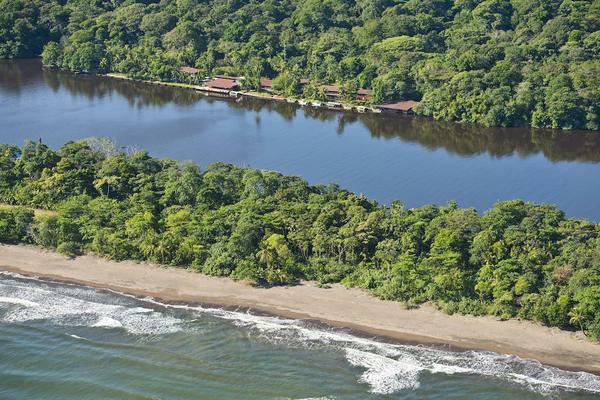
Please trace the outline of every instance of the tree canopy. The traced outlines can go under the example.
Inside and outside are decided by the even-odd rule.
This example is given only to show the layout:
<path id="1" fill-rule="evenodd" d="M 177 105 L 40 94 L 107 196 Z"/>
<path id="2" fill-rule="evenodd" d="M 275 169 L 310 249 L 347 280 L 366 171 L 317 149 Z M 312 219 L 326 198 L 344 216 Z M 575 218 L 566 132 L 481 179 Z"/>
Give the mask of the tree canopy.
<path id="1" fill-rule="evenodd" d="M 443 207 L 432 205 L 407 210 L 399 201 L 385 206 L 331 184 L 311 186 L 298 177 L 218 163 L 203 170 L 193 163 L 154 158 L 142 151 L 127 154 L 116 150 L 108 141 L 68 142 L 56 151 L 41 143 L 27 142 L 24 146 L 0 145 L 0 202 L 12 206 L 0 206 L 0 243 L 33 243 L 69 254 L 92 253 L 116 260 L 133 259 L 191 268 L 206 274 L 250 280 L 259 284 L 287 284 L 302 279 L 317 280 L 323 284 L 338 282 L 366 289 L 380 297 L 413 305 L 430 301 L 449 313 L 489 314 L 504 318 L 517 317 L 567 329 L 582 330 L 590 336 L 600 340 L 600 224 L 569 218 L 553 206 L 514 200 L 497 203 L 482 215 L 451 202 Z M 51 209 L 56 212 L 33 215 L 31 208 Z"/>
<path id="2" fill-rule="evenodd" d="M 296 93 L 288 78 L 293 76 L 353 87 L 373 88 L 375 101 L 411 99 L 422 100 L 417 113 L 441 119 L 496 126 L 599 129 L 600 85 L 600 6 L 597 0 L 302 0 L 298 1 L 158 0 L 0 0 L 0 57 L 28 57 L 42 55 L 45 64 L 72 70 L 125 73 L 136 78 L 172 80 L 186 80 L 177 69 L 185 65 L 197 66 L 205 76 L 220 73 L 251 76 L 262 74 L 272 78 L 285 74 L 280 83 L 284 93 Z"/>

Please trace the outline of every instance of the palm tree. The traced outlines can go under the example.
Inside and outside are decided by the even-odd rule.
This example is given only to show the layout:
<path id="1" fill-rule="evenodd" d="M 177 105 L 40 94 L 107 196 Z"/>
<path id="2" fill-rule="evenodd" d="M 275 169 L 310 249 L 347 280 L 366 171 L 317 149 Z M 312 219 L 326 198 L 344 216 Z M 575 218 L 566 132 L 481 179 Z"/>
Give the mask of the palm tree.
<path id="1" fill-rule="evenodd" d="M 256 255 L 260 263 L 266 265 L 267 269 L 267 273 L 266 275 L 267 281 L 271 282 L 273 280 L 274 264 L 276 260 L 277 256 L 276 252 L 273 248 L 269 246 L 265 246 L 259 251 L 258 251 Z"/>
<path id="2" fill-rule="evenodd" d="M 107 197 L 110 195 L 110 191 L 111 185 L 116 186 L 116 185 L 119 181 L 119 177 L 117 176 L 107 176 L 94 180 L 93 184 L 95 188 L 99 191 L 102 196 L 106 195 Z M 104 194 L 102 189 L 105 185 L 107 189 L 106 194 Z"/>
<path id="3" fill-rule="evenodd" d="M 167 259 L 170 252 L 170 247 L 168 241 L 164 238 L 160 238 L 154 249 L 154 255 L 159 262 L 164 263 Z"/>
<path id="4" fill-rule="evenodd" d="M 570 319 L 570 323 L 579 325 L 580 329 L 585 336 L 585 332 L 583 326 L 583 321 L 585 317 L 581 311 L 576 308 L 575 308 L 569 313 Z"/>
<path id="5" fill-rule="evenodd" d="M 148 260 L 152 259 L 155 254 L 155 248 L 158 241 L 158 238 L 156 234 L 152 232 L 147 234 L 142 238 L 138 239 L 138 247 L 144 259 Z"/>
<path id="6" fill-rule="evenodd" d="M 259 261 L 267 266 L 267 269 L 270 269 L 276 257 L 276 254 L 272 248 L 268 247 L 264 247 L 264 248 L 257 252 L 256 256 L 258 257 Z"/>

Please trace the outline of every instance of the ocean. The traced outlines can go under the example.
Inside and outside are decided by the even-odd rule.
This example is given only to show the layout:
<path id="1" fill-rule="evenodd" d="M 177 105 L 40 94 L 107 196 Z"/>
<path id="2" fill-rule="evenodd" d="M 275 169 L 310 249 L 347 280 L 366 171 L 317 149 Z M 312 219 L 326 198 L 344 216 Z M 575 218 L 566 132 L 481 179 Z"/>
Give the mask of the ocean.
<path id="1" fill-rule="evenodd" d="M 455 399 L 600 399 L 600 376 L 582 372 L 570 372 L 513 356 L 481 351 L 452 351 L 442 348 L 384 342 L 313 322 L 287 319 L 209 307 L 166 304 L 152 298 L 139 298 L 112 291 L 29 278 L 10 273 L 0 273 L 0 399 L 78 400 L 91 399 Z"/>

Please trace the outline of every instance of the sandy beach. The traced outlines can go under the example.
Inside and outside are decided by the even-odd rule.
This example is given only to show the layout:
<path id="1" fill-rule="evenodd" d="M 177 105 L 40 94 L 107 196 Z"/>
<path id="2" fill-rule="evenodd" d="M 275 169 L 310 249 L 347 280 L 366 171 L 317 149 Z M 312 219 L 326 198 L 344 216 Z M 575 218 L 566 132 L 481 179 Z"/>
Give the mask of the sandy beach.
<path id="1" fill-rule="evenodd" d="M 407 342 L 450 346 L 451 348 L 485 350 L 511 354 L 567 369 L 600 373 L 600 344 L 591 342 L 580 333 L 563 331 L 557 328 L 548 328 L 531 322 L 514 320 L 499 321 L 492 317 L 476 317 L 445 314 L 428 305 L 408 311 L 401 303 L 380 300 L 359 289 L 349 289 L 337 284 L 325 290 L 310 282 L 286 287 L 260 288 L 226 278 L 216 278 L 181 269 L 131 262 L 114 262 L 90 256 L 83 256 L 73 259 L 34 247 L 0 245 L 0 270 L 103 288 L 108 288 L 131 294 L 145 296 L 149 295 L 167 301 L 198 303 L 243 308 L 290 318 L 318 320 L 335 327 L 348 328 L 367 335 Z"/>

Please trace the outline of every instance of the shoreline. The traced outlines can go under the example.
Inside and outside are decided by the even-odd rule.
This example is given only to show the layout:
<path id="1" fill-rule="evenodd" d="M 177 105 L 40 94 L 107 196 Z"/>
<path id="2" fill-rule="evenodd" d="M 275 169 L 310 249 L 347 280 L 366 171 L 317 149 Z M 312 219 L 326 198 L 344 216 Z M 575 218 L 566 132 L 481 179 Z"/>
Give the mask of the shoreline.
<path id="1" fill-rule="evenodd" d="M 514 355 L 572 371 L 582 371 L 600 374 L 600 344 L 591 342 L 580 333 L 545 327 L 533 322 L 513 320 L 499 321 L 492 317 L 479 317 L 445 314 L 430 305 L 423 305 L 417 309 L 407 310 L 401 303 L 377 299 L 364 291 L 336 284 L 327 289 L 319 288 L 313 282 L 303 282 L 299 285 L 267 288 L 255 287 L 226 278 L 211 277 L 183 269 L 129 261 L 117 262 L 86 255 L 71 259 L 53 252 L 30 246 L 0 245 L 0 271 L 12 272 L 27 276 L 34 276 L 59 282 L 80 284 L 101 289 L 109 289 L 137 296 L 150 296 L 170 304 L 189 304 L 220 307 L 233 310 L 313 321 L 335 328 L 346 329 L 359 336 L 375 338 L 382 341 L 429 345 L 452 350 L 481 350 Z"/>
<path id="2" fill-rule="evenodd" d="M 501 126 L 493 126 L 489 127 L 476 123 L 461 122 L 453 120 L 449 120 L 437 119 L 430 116 L 419 115 L 412 113 L 373 111 L 371 106 L 359 106 L 352 104 L 342 103 L 344 106 L 349 105 L 352 109 L 340 108 L 318 107 L 311 105 L 313 101 L 299 98 L 286 97 L 266 92 L 257 93 L 259 92 L 234 91 L 237 95 L 236 97 L 229 95 L 229 90 L 212 89 L 199 85 L 178 82 L 152 81 L 132 78 L 120 73 L 102 73 L 75 71 L 67 69 L 52 67 L 41 64 L 41 68 L 47 68 L 75 75 L 86 75 L 116 80 L 120 80 L 178 89 L 190 90 L 207 97 L 211 97 L 221 99 L 229 98 L 233 100 L 239 96 L 252 98 L 267 101 L 285 102 L 296 105 L 300 108 L 306 107 L 299 104 L 299 100 L 306 100 L 308 107 L 319 108 L 324 110 L 355 114 L 379 114 L 389 116 L 419 118 L 439 122 L 454 124 L 461 126 L 472 126 L 484 129 L 490 128 L 507 130 L 508 129 L 525 129 L 531 131 L 541 131 L 550 133 L 569 132 L 578 132 L 588 134 L 595 132 L 595 130 L 579 128 L 535 128 L 529 125 L 505 127 Z M 41 56 L 35 56 L 31 57 L 22 57 L 11 59 L 0 59 L 0 61 L 37 60 L 41 63 Z M 355 110 L 358 107 L 365 107 L 365 112 Z"/>
<path id="3" fill-rule="evenodd" d="M 317 106 L 313 104 L 315 102 L 324 104 L 328 101 L 317 101 L 300 98 L 287 97 L 267 92 L 259 92 L 253 91 L 217 89 L 201 85 L 177 82 L 155 81 L 131 78 L 123 74 L 111 73 L 100 74 L 92 73 L 84 73 L 87 74 L 112 79 L 166 87 L 178 89 L 190 90 L 206 96 L 218 98 L 230 98 L 237 99 L 241 97 L 247 97 L 267 101 L 286 102 L 297 106 L 301 108 L 306 106 L 330 111 L 345 112 L 356 114 L 374 114 L 403 115 L 416 116 L 413 114 L 409 114 L 397 112 L 384 112 L 371 106 L 363 105 L 358 105 L 337 101 L 341 107 L 331 107 L 324 105 Z M 78 74 L 76 71 L 63 70 L 67 72 Z"/>

